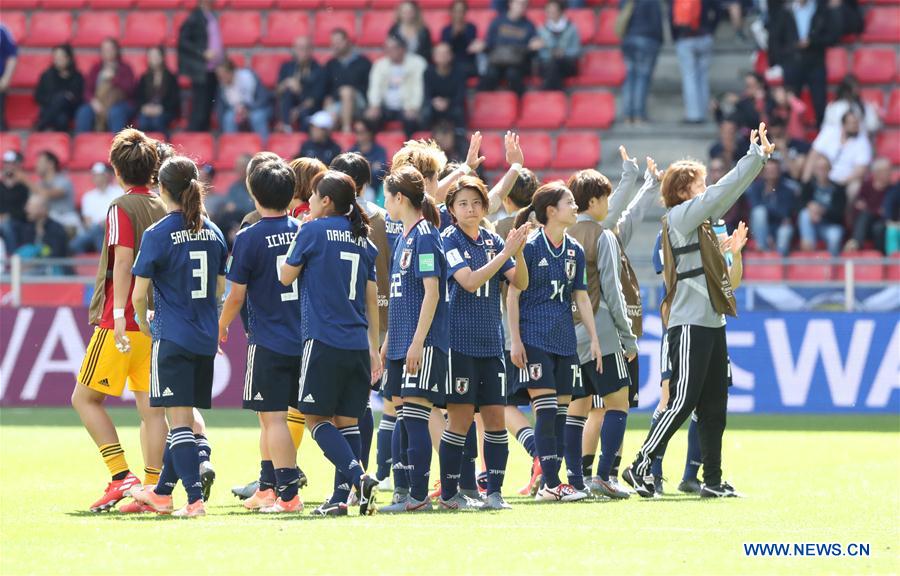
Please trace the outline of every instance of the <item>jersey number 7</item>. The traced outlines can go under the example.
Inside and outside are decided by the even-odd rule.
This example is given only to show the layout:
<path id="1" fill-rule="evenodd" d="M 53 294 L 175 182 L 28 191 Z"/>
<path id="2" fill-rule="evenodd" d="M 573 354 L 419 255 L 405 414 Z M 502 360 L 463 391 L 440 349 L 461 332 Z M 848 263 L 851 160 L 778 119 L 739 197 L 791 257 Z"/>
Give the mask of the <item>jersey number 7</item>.
<path id="1" fill-rule="evenodd" d="M 351 267 L 348 300 L 356 300 L 357 290 L 357 283 L 360 254 L 342 251 L 340 253 L 340 260 L 350 261 Z"/>

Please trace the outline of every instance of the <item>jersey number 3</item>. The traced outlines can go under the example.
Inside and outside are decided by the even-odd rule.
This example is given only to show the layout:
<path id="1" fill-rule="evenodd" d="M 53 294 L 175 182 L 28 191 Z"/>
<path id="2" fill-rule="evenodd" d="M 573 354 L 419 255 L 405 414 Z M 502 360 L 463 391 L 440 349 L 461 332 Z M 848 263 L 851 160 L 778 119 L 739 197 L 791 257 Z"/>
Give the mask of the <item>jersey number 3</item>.
<path id="1" fill-rule="evenodd" d="M 208 292 L 208 256 L 206 251 L 189 251 L 189 258 L 193 261 L 195 260 L 199 262 L 198 266 L 192 270 L 192 277 L 196 277 L 200 279 L 200 288 L 196 290 L 191 290 L 191 299 L 206 299 Z"/>

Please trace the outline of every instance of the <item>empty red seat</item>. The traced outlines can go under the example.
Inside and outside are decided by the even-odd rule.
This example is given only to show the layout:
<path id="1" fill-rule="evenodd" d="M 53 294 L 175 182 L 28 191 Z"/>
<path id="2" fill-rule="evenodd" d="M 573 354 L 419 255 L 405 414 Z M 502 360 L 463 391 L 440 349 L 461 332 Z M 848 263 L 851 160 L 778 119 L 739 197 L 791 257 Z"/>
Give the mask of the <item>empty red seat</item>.
<path id="1" fill-rule="evenodd" d="M 218 195 L 223 195 L 227 194 L 229 187 L 237 181 L 238 175 L 233 171 L 217 171 L 214 177 L 208 192 L 209 194 Z"/>
<path id="2" fill-rule="evenodd" d="M 863 102 L 873 105 L 877 110 L 885 110 L 885 96 L 884 91 L 880 88 L 866 88 L 860 90 L 860 97 Z"/>
<path id="3" fill-rule="evenodd" d="M 615 120 L 616 112 L 615 96 L 609 92 L 577 92 L 572 95 L 570 103 L 570 111 L 567 117 L 566 128 L 588 128 L 605 129 L 610 127 Z"/>
<path id="4" fill-rule="evenodd" d="M 594 38 L 595 44 L 617 46 L 622 42 L 616 33 L 615 28 L 615 22 L 618 16 L 618 10 L 604 10 L 600 13 L 596 36 Z"/>
<path id="5" fill-rule="evenodd" d="M 382 132 L 376 135 L 376 142 L 384 147 L 388 158 L 391 158 L 395 152 L 402 148 L 406 140 L 406 138 L 403 132 Z"/>
<path id="6" fill-rule="evenodd" d="M 895 78 L 897 71 L 895 50 L 891 48 L 860 48 L 855 51 L 853 68 L 854 74 L 862 84 L 882 84 L 889 83 Z"/>
<path id="7" fill-rule="evenodd" d="M 482 92 L 476 93 L 470 113 L 469 124 L 474 130 L 495 129 L 507 129 L 512 126 L 518 114 L 518 96 L 512 91 L 499 91 L 497 92 Z"/>
<path id="8" fill-rule="evenodd" d="M 521 101 L 521 106 L 517 126 L 522 129 L 535 128 L 557 129 L 561 127 L 566 118 L 568 105 L 565 94 L 559 91 L 539 91 L 525 93 Z"/>
<path id="9" fill-rule="evenodd" d="M 595 168 L 600 164 L 600 138 L 595 132 L 565 132 L 560 134 L 557 140 L 556 152 L 551 167 L 555 169 L 569 169 L 573 170 Z"/>
<path id="10" fill-rule="evenodd" d="M 36 4 L 35 0 L 5 0 L 3 3 L 3 7 L 5 10 L 20 9 L 25 9 L 29 10 L 34 9 Z"/>
<path id="11" fill-rule="evenodd" d="M 70 157 L 70 139 L 68 133 L 56 132 L 34 132 L 28 137 L 24 154 L 26 169 L 33 169 L 38 156 L 42 151 L 47 150 L 53 153 L 57 156 L 64 167 L 68 164 Z"/>
<path id="12" fill-rule="evenodd" d="M 482 132 L 482 140 L 480 150 L 480 154 L 485 157 L 484 167 L 489 170 L 494 170 L 506 167 L 505 160 L 505 153 L 503 139 L 502 135 L 497 132 Z M 522 150 L 526 156 L 526 161 L 530 167 L 530 158 L 528 150 Z"/>
<path id="13" fill-rule="evenodd" d="M 620 50 L 605 50 L 591 52 L 582 57 L 579 63 L 578 75 L 574 78 L 568 80 L 566 84 L 577 86 L 620 86 L 625 78 L 625 66 Z"/>
<path id="14" fill-rule="evenodd" d="M 296 157 L 302 145 L 307 138 L 305 133 L 292 133 L 288 134 L 282 133 L 275 133 L 270 136 L 266 149 L 277 154 L 284 159 L 288 161 Z"/>
<path id="15" fill-rule="evenodd" d="M 361 29 L 358 39 L 358 44 L 362 46 L 382 46 L 395 19 L 395 15 L 393 11 L 383 10 L 371 10 L 363 13 Z"/>
<path id="16" fill-rule="evenodd" d="M 553 145 L 551 137 L 545 132 L 522 132 L 520 135 L 520 144 L 526 159 L 527 166 L 534 170 L 540 170 L 549 167 L 553 158 Z"/>
<path id="17" fill-rule="evenodd" d="M 900 7 L 896 8 L 871 8 L 866 12 L 865 19 L 865 27 L 864 32 L 861 37 L 861 41 L 865 43 L 886 43 L 895 44 L 900 43 Z"/>
<path id="18" fill-rule="evenodd" d="M 886 274 L 885 276 L 886 280 L 894 282 L 900 282 L 900 252 L 893 254 L 889 263 L 886 268 Z"/>
<path id="19" fill-rule="evenodd" d="M 221 31 L 224 44 L 227 48 L 253 46 L 259 42 L 261 26 L 260 23 L 260 14 L 255 12 L 223 12 L 219 17 L 219 24 Z"/>
<path id="20" fill-rule="evenodd" d="M 330 38 L 332 31 L 342 28 L 353 42 L 357 38 L 356 29 L 356 13 L 351 11 L 319 11 L 316 16 L 316 20 L 314 42 L 315 46 L 326 46 L 330 45 Z"/>
<path id="21" fill-rule="evenodd" d="M 422 9 L 448 9 L 451 5 L 453 0 L 419 0 L 418 4 L 420 5 Z"/>
<path id="22" fill-rule="evenodd" d="M 20 53 L 17 58 L 17 64 L 11 82 L 12 88 L 23 88 L 32 89 L 37 85 L 41 75 L 52 63 L 52 55 L 48 52 L 40 53 Z"/>
<path id="23" fill-rule="evenodd" d="M 748 253 L 744 258 L 744 279 L 756 281 L 782 281 L 784 278 L 784 268 L 781 257 L 778 253 L 766 252 L 761 253 Z"/>
<path id="24" fill-rule="evenodd" d="M 491 10 L 470 10 L 467 15 L 467 20 L 476 26 L 478 37 L 483 39 L 486 37 L 490 24 L 496 17 L 496 13 Z"/>
<path id="25" fill-rule="evenodd" d="M 135 77 L 138 79 L 146 72 L 148 66 L 146 54 L 143 50 L 139 52 L 127 52 L 122 55 L 122 60 L 130 66 Z"/>
<path id="26" fill-rule="evenodd" d="M 42 4 L 45 9 L 54 9 L 71 10 L 81 8 L 85 6 L 87 0 L 43 0 Z"/>
<path id="27" fill-rule="evenodd" d="M 75 199 L 74 197 L 76 208 L 80 208 L 82 199 L 84 195 L 95 187 L 93 183 L 93 175 L 88 171 L 70 171 L 68 175 L 72 183 L 75 194 Z"/>
<path id="28" fill-rule="evenodd" d="M 31 93 L 25 94 L 8 94 L 5 105 L 5 111 L 8 128 L 13 129 L 20 129 L 31 130 L 37 120 L 39 113 L 39 108 Z"/>
<path id="29" fill-rule="evenodd" d="M 218 152 L 214 166 L 218 169 L 225 170 L 233 168 L 238 157 L 244 154 L 253 155 L 263 149 L 261 139 L 259 135 L 252 133 L 236 133 L 234 134 L 222 134 L 218 140 Z"/>
<path id="30" fill-rule="evenodd" d="M 132 7 L 137 0 L 89 0 L 90 7 L 94 9 L 127 9 Z"/>
<path id="31" fill-rule="evenodd" d="M 853 277 L 856 282 L 882 282 L 885 278 L 885 267 L 883 261 L 884 255 L 880 252 L 876 250 L 863 250 L 854 252 L 846 252 L 841 256 L 853 262 Z M 837 280 L 843 281 L 846 276 L 846 265 L 842 264 L 837 264 L 834 271 L 836 281 Z"/>
<path id="32" fill-rule="evenodd" d="M 71 41 L 72 45 L 78 47 L 95 47 L 100 46 L 101 42 L 108 38 L 119 39 L 121 32 L 121 27 L 119 13 L 112 11 L 99 12 L 85 11 L 80 14 L 77 21 L 77 30 Z"/>
<path id="33" fill-rule="evenodd" d="M 450 24 L 451 19 L 449 11 L 433 11 L 425 14 L 425 26 L 429 29 L 432 39 L 435 44 L 440 42 L 441 33 L 446 26 Z"/>
<path id="34" fill-rule="evenodd" d="M 849 74 L 849 58 L 846 49 L 841 47 L 836 47 L 827 49 L 826 54 L 826 60 L 827 82 L 830 84 L 838 84 Z"/>
<path id="35" fill-rule="evenodd" d="M 270 12 L 267 22 L 267 32 L 263 36 L 261 41 L 264 46 L 291 46 L 297 36 L 308 36 L 310 27 L 309 20 L 309 13 L 305 11 L 280 11 L 278 12 Z"/>
<path id="36" fill-rule="evenodd" d="M 814 282 L 831 281 L 833 277 L 832 258 L 828 252 L 806 252 L 793 255 L 796 260 L 789 261 L 787 268 L 787 280 L 799 282 Z"/>
<path id="37" fill-rule="evenodd" d="M 183 132 L 174 134 L 170 140 L 170 142 L 176 149 L 181 154 L 193 159 L 201 164 L 209 163 L 214 157 L 214 146 L 212 134 L 206 133 L 201 133 Z"/>
<path id="38" fill-rule="evenodd" d="M 148 47 L 162 45 L 170 34 L 168 27 L 168 19 L 165 13 L 160 11 L 155 12 L 142 10 L 127 13 L 124 26 L 124 31 L 121 42 L 124 47 Z"/>
<path id="39" fill-rule="evenodd" d="M 276 86 L 281 65 L 291 57 L 287 54 L 257 53 L 252 57 L 250 66 L 264 84 L 271 89 Z"/>
<path id="40" fill-rule="evenodd" d="M 888 158 L 892 164 L 896 165 L 900 164 L 900 131 L 884 131 L 878 136 L 877 147 L 878 155 Z"/>
<path id="41" fill-rule="evenodd" d="M 895 126 L 900 125 L 900 88 L 895 88 L 891 93 L 886 112 L 885 119 L 886 124 Z"/>
<path id="42" fill-rule="evenodd" d="M 315 8 L 319 8 L 324 0 L 276 0 L 277 5 L 281 8 L 286 8 L 290 9 L 295 8 L 310 9 Z"/>
<path id="43" fill-rule="evenodd" d="M 274 0 L 226 0 L 224 5 L 232 9 L 255 10 L 270 9 L 274 4 Z"/>
<path id="44" fill-rule="evenodd" d="M 52 12 L 36 11 L 31 14 L 28 33 L 23 44 L 27 46 L 51 46 L 68 43 L 72 34 L 72 15 L 68 12 L 58 11 Z"/>
<path id="45" fill-rule="evenodd" d="M 85 76 L 89 74 L 91 70 L 100 60 L 99 52 L 95 51 L 85 52 L 79 51 L 75 53 L 75 61 L 77 69 Z"/>
<path id="46" fill-rule="evenodd" d="M 12 12 L 7 9 L 0 14 L 0 23 L 6 26 L 16 43 L 21 44 L 25 38 L 26 34 L 26 17 L 24 12 Z M 8 8 L 6 5 L 4 8 Z"/>
<path id="47" fill-rule="evenodd" d="M 108 162 L 109 152 L 110 147 L 114 135 L 110 133 L 83 133 L 75 136 L 73 141 L 70 168 L 76 170 L 89 169 L 95 162 Z"/>

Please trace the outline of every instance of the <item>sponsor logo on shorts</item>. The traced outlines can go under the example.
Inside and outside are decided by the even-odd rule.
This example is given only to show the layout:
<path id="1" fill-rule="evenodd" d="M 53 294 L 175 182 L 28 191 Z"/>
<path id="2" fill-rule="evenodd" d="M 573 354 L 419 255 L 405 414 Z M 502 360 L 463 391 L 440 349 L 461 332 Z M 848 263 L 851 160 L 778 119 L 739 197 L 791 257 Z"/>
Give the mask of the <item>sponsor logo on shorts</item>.
<path id="1" fill-rule="evenodd" d="M 307 394 L 303 399 L 302 401 L 307 403 L 311 403 L 315 402 L 315 400 L 312 394 Z"/>
<path id="2" fill-rule="evenodd" d="M 542 364 L 538 363 L 536 364 L 529 364 L 528 369 L 529 376 L 531 380 L 537 381 L 541 379 L 542 375 Z"/>
<path id="3" fill-rule="evenodd" d="M 253 399 L 256 401 L 262 401 L 264 400 L 261 394 L 262 393 L 257 392 L 257 393 Z"/>
<path id="4" fill-rule="evenodd" d="M 98 382 L 98 385 L 108 387 L 110 386 L 108 379 L 104 378 Z"/>
<path id="5" fill-rule="evenodd" d="M 174 396 L 174 393 L 168 387 L 166 388 L 165 388 L 162 394 L 162 397 L 169 397 Z"/>
<path id="6" fill-rule="evenodd" d="M 461 395 L 466 394 L 469 388 L 469 378 L 455 378 L 455 389 L 456 393 Z"/>

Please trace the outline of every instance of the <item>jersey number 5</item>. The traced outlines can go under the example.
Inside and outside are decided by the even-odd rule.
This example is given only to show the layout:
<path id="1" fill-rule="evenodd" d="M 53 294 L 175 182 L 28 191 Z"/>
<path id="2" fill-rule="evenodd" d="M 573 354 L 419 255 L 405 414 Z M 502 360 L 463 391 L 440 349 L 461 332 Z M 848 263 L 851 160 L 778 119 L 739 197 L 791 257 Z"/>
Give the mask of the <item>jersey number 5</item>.
<path id="1" fill-rule="evenodd" d="M 357 290 L 357 283 L 360 254 L 342 251 L 340 253 L 340 259 L 351 262 L 351 270 L 348 296 L 349 300 L 356 300 Z"/>
<path id="2" fill-rule="evenodd" d="M 299 295 L 298 290 L 298 281 L 296 278 L 291 284 L 289 290 L 281 293 L 281 302 L 298 300 Z M 287 259 L 287 254 L 276 256 L 276 278 L 280 276 L 280 272 Z"/>

